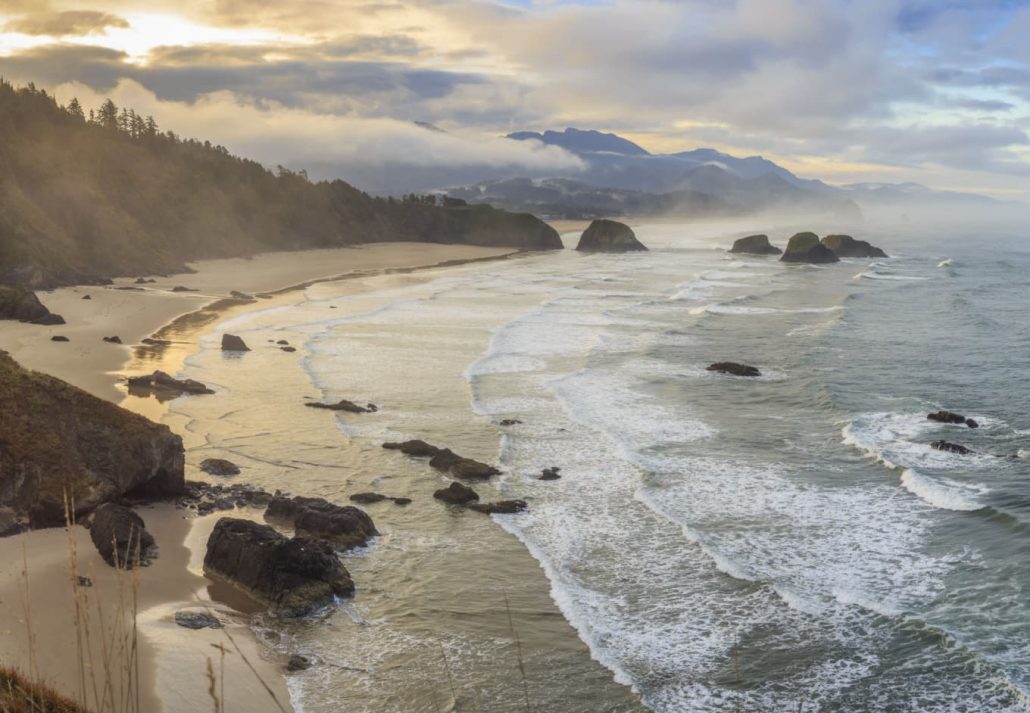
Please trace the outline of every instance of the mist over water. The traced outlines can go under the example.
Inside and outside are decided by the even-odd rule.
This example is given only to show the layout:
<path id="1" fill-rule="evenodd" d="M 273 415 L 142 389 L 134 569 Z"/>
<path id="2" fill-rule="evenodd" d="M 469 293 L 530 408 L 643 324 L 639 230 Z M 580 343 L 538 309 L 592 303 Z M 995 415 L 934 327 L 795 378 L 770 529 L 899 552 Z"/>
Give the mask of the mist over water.
<path id="1" fill-rule="evenodd" d="M 1030 499 L 1029 420 L 1023 409 L 1030 331 L 1025 305 L 1030 259 L 1018 233 L 872 229 L 858 236 L 882 247 L 894 257 L 809 267 L 725 253 L 733 237 L 722 227 L 655 225 L 636 229 L 650 253 L 626 255 L 547 254 L 372 284 L 373 291 L 356 295 L 330 284 L 313 286 L 300 306 L 248 315 L 224 327 L 253 345 L 285 337 L 301 349 L 301 368 L 272 348 L 227 361 L 212 334 L 185 372 L 220 389 L 210 400 L 180 400 L 174 412 L 200 440 L 191 461 L 221 453 L 243 464 L 249 482 L 345 502 L 347 495 L 369 489 L 416 498 L 410 509 L 369 508 L 384 535 L 369 551 L 344 555 L 359 587 L 358 597 L 322 622 L 302 626 L 268 622 L 272 646 L 305 648 L 334 663 L 290 684 L 302 710 L 432 710 L 424 668 L 440 649 L 487 710 L 524 710 L 521 684 L 513 671 L 503 597 L 510 595 L 523 637 L 530 698 L 539 710 L 638 710 L 610 679 L 631 687 L 652 711 L 768 710 L 983 711 L 1030 710 L 1030 601 L 1026 598 Z M 485 499 L 519 496 L 531 504 L 526 514 L 493 518 L 449 511 L 429 495 L 446 481 L 422 463 L 382 452 L 381 441 L 415 436 L 477 458 L 499 460 L 505 472 L 493 485 L 476 486 Z M 378 414 L 336 417 L 321 412 L 284 415 L 304 395 L 382 404 Z M 705 366 L 725 359 L 755 364 L 764 376 L 750 381 L 707 372 Z M 976 418 L 981 429 L 935 424 L 924 416 L 943 407 Z M 930 449 L 938 438 L 960 443 L 975 451 L 966 457 Z M 551 599 L 590 651 L 571 644 Z M 549 465 L 562 468 L 559 482 L 535 479 Z"/>

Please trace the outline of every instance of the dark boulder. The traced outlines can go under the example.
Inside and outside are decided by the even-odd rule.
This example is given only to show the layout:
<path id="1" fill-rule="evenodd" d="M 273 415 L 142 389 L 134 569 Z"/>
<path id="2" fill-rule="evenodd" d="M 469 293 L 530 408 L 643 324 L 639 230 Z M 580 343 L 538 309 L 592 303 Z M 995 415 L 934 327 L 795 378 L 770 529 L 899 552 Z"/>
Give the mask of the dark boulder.
<path id="1" fill-rule="evenodd" d="M 975 420 L 953 412 L 942 410 L 927 415 L 927 419 L 932 421 L 949 424 L 962 425 L 964 424 L 970 428 L 978 428 L 979 424 Z"/>
<path id="2" fill-rule="evenodd" d="M 350 500 L 359 504 L 366 505 L 373 504 L 385 501 L 391 501 L 397 505 L 407 505 L 412 502 L 410 498 L 400 497 L 394 497 L 372 492 L 365 492 L 356 494 L 350 496 Z"/>
<path id="3" fill-rule="evenodd" d="M 544 481 L 551 481 L 560 479 L 561 475 L 559 474 L 560 468 L 556 467 L 549 468 L 544 468 L 538 479 Z"/>
<path id="4" fill-rule="evenodd" d="M 646 247 L 638 240 L 630 227 L 620 222 L 603 219 L 593 221 L 583 233 L 576 248 L 577 251 L 588 252 L 612 252 L 617 253 L 637 251 L 647 251 Z"/>
<path id="5" fill-rule="evenodd" d="M 518 419 L 504 419 L 499 422 L 499 425 L 503 427 L 507 427 L 516 425 L 520 425 L 524 422 Z"/>
<path id="6" fill-rule="evenodd" d="M 201 470 L 209 474 L 219 476 L 232 476 L 237 475 L 241 472 L 239 467 L 230 461 L 223 459 L 213 458 L 209 458 L 202 461 L 199 466 Z"/>
<path id="7" fill-rule="evenodd" d="M 300 536 L 289 539 L 270 526 L 235 518 L 222 518 L 217 523 L 208 541 L 204 564 L 205 573 L 222 577 L 284 616 L 302 616 L 330 604 L 338 597 L 352 596 L 354 592 L 353 581 L 329 543 L 317 539 Z"/>
<path id="8" fill-rule="evenodd" d="M 526 502 L 522 500 L 506 500 L 489 503 L 479 503 L 469 504 L 468 508 L 475 511 L 487 514 L 514 514 L 526 510 L 528 506 Z"/>
<path id="9" fill-rule="evenodd" d="M 92 298 L 90 294 L 86 294 L 80 299 L 85 300 L 92 300 Z"/>
<path id="10" fill-rule="evenodd" d="M 181 286 L 176 286 L 172 288 L 172 292 L 180 293 L 189 292 L 195 292 L 200 291 L 194 288 L 190 288 L 179 285 Z"/>
<path id="11" fill-rule="evenodd" d="M 389 442 L 382 444 L 384 449 L 398 450 L 407 455 L 414 457 L 431 457 L 440 452 L 440 449 L 421 440 L 410 440 L 402 442 Z"/>
<path id="12" fill-rule="evenodd" d="M 155 555 L 155 541 L 151 534 L 146 531 L 144 521 L 133 511 L 126 507 L 112 503 L 104 503 L 97 508 L 93 514 L 90 529 L 91 539 L 101 556 L 109 565 L 130 570 L 138 563 L 145 566 Z"/>
<path id="13" fill-rule="evenodd" d="M 309 669 L 312 664 L 308 657 L 298 654 L 294 654 L 289 657 L 286 666 L 288 672 L 297 672 Z"/>
<path id="14" fill-rule="evenodd" d="M 249 347 L 245 343 L 239 336 L 226 333 L 222 335 L 221 349 L 224 351 L 237 351 L 241 352 L 250 351 Z"/>
<path id="15" fill-rule="evenodd" d="M 122 339 L 118 336 L 108 336 L 101 338 L 104 342 L 116 344 L 122 344 Z"/>
<path id="16" fill-rule="evenodd" d="M 434 492 L 433 497 L 446 503 L 457 505 L 464 505 L 479 499 L 478 495 L 473 489 L 458 482 L 452 482 L 447 488 L 439 489 Z"/>
<path id="17" fill-rule="evenodd" d="M 196 630 L 207 628 L 218 629 L 223 628 L 222 623 L 215 617 L 207 613 L 199 612 L 177 611 L 174 615 L 174 619 L 177 625 L 186 628 Z"/>
<path id="18" fill-rule="evenodd" d="M 857 240 L 848 235 L 828 235 L 822 239 L 821 243 L 836 254 L 840 258 L 887 258 L 888 256 L 883 250 L 863 240 Z"/>
<path id="19" fill-rule="evenodd" d="M 65 324 L 65 320 L 58 315 L 52 314 L 40 301 L 34 292 L 22 288 L 6 286 L 0 286 L 0 320 L 15 320 L 34 324 L 51 326 Z"/>
<path id="20" fill-rule="evenodd" d="M 707 367 L 707 370 L 736 376 L 747 377 L 757 377 L 761 376 L 760 370 L 753 366 L 732 362 L 718 362 Z"/>
<path id="21" fill-rule="evenodd" d="M 942 440 L 931 442 L 930 447 L 936 450 L 962 455 L 968 455 L 974 452 L 962 445 L 952 443 Z"/>
<path id="22" fill-rule="evenodd" d="M 763 234 L 759 234 L 741 238 L 735 241 L 730 251 L 732 253 L 752 254 L 757 255 L 778 255 L 783 252 L 781 249 L 771 244 L 767 235 Z"/>
<path id="23" fill-rule="evenodd" d="M 135 284 L 151 284 L 157 281 L 154 279 L 149 279 L 141 276 L 135 280 Z"/>
<path id="24" fill-rule="evenodd" d="M 304 405 L 311 408 L 338 411 L 343 411 L 351 413 L 372 413 L 378 411 L 378 407 L 374 404 L 369 403 L 365 406 L 361 406 L 349 400 L 344 399 L 334 404 L 327 404 L 319 402 L 309 402 Z"/>
<path id="25" fill-rule="evenodd" d="M 70 340 L 68 337 L 60 335 L 56 335 L 51 337 L 51 341 L 56 342 L 69 342 Z"/>
<path id="26" fill-rule="evenodd" d="M 265 513 L 266 519 L 290 523 L 298 536 L 307 536 L 326 540 L 341 548 L 350 548 L 364 545 L 378 533 L 370 516 L 363 511 L 352 506 L 340 506 L 329 502 L 321 498 L 277 496 L 272 498 Z"/>
<path id="27" fill-rule="evenodd" d="M 286 340 L 279 340 L 275 343 L 281 346 L 288 346 L 289 342 Z"/>
<path id="28" fill-rule="evenodd" d="M 810 232 L 802 232 L 792 236 L 781 258 L 781 262 L 794 263 L 825 264 L 839 262 L 839 259 L 835 253 L 820 242 L 818 236 Z"/>
<path id="29" fill-rule="evenodd" d="M 214 391 L 201 382 L 191 379 L 179 380 L 160 370 L 156 370 L 153 374 L 127 378 L 127 384 L 131 393 L 138 395 L 145 395 L 152 392 L 175 395 L 188 394 L 192 395 L 213 394 Z"/>
<path id="30" fill-rule="evenodd" d="M 487 464 L 457 455 L 448 449 L 441 449 L 430 459 L 430 466 L 443 472 L 449 473 L 458 478 L 466 480 L 485 480 L 500 473 L 499 470 Z"/>
<path id="31" fill-rule="evenodd" d="M 101 504 L 128 495 L 143 499 L 175 496 L 184 492 L 184 456 L 182 440 L 166 427 L 93 396 L 58 379 L 23 369 L 5 353 L 0 351 L 0 506 L 12 507 L 19 515 L 27 515 L 33 527 L 58 526 L 65 524 L 65 494 L 73 502 L 77 514 L 86 514 Z"/>
<path id="32" fill-rule="evenodd" d="M 295 347 L 289 346 L 283 346 L 285 347 L 280 347 L 281 351 L 288 353 L 293 353 L 297 351 Z"/>

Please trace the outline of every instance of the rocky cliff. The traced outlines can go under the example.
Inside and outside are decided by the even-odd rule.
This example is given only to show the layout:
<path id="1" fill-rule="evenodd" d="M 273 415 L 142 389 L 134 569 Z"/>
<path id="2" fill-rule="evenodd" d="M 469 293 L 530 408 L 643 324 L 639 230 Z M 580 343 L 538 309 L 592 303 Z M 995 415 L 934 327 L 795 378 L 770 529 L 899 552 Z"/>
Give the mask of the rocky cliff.
<path id="1" fill-rule="evenodd" d="M 65 492 L 73 500 L 78 514 L 90 511 L 105 502 L 126 494 L 157 498 L 178 494 L 184 490 L 184 457 L 182 439 L 165 427 L 95 397 L 56 378 L 22 369 L 6 352 L 0 351 L 0 507 L 9 507 L 38 527 L 63 524 Z"/>

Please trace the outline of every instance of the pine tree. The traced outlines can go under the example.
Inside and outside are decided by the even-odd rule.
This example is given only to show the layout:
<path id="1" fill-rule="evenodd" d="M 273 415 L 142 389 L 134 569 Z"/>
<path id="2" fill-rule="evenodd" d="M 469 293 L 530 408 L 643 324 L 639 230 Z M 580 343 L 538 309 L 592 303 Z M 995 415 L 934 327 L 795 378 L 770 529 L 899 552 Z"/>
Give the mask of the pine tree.
<path id="1" fill-rule="evenodd" d="M 97 121 L 103 127 L 110 130 L 117 130 L 119 126 L 119 121 L 118 108 L 111 99 L 107 99 L 100 107 Z"/>
<path id="2" fill-rule="evenodd" d="M 84 111 L 78 99 L 74 97 L 69 103 L 67 109 L 68 113 L 81 120 L 85 119 Z"/>

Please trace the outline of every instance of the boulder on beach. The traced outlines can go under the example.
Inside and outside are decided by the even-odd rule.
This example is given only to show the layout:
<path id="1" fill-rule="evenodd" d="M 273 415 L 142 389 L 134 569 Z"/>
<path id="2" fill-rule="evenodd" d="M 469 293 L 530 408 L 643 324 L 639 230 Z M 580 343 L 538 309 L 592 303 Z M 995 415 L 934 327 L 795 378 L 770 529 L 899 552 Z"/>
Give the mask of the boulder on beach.
<path id="1" fill-rule="evenodd" d="M 430 466 L 443 472 L 449 473 L 458 478 L 466 480 L 485 480 L 495 475 L 501 474 L 499 470 L 487 464 L 460 456 L 448 449 L 441 449 L 430 459 Z"/>
<path id="2" fill-rule="evenodd" d="M 235 518 L 222 518 L 216 524 L 208 541 L 204 563 L 205 573 L 223 578 L 283 616 L 302 616 L 333 603 L 336 597 L 348 597 L 354 594 L 354 583 L 329 542 L 303 536 L 287 538 L 270 526 Z"/>
<path id="3" fill-rule="evenodd" d="M 975 420 L 956 413 L 945 410 L 927 414 L 927 419 L 932 421 L 949 424 L 961 425 L 965 425 L 970 428 L 978 428 L 979 424 Z"/>
<path id="4" fill-rule="evenodd" d="M 160 370 L 156 370 L 153 374 L 130 377 L 126 380 L 131 394 L 144 395 L 150 392 L 162 392 L 176 395 L 187 394 L 193 395 L 210 394 L 216 393 L 204 384 L 192 379 L 179 380 Z"/>
<path id="5" fill-rule="evenodd" d="M 251 351 L 245 343 L 240 337 L 232 334 L 224 333 L 222 336 L 221 349 L 224 351 L 229 351 L 240 352 Z"/>
<path id="6" fill-rule="evenodd" d="M 113 503 L 104 503 L 94 511 L 90 528 L 90 537 L 101 556 L 110 566 L 131 570 L 138 563 L 144 567 L 156 555 L 154 538 L 146 529 L 143 519 L 129 508 Z"/>
<path id="7" fill-rule="evenodd" d="M 172 288 L 172 292 L 180 293 L 187 292 L 195 292 L 200 291 L 195 288 L 191 288 L 179 285 Z"/>
<path id="8" fill-rule="evenodd" d="M 206 628 L 219 629 L 223 627 L 222 623 L 215 617 L 205 612 L 176 611 L 174 615 L 174 619 L 177 625 L 189 629 L 198 630 Z"/>
<path id="9" fill-rule="evenodd" d="M 66 324 L 61 316 L 51 313 L 40 301 L 34 292 L 22 288 L 6 286 L 0 286 L 0 320 L 13 320 L 40 325 L 50 326 Z"/>
<path id="10" fill-rule="evenodd" d="M 489 503 L 477 503 L 469 504 L 468 508 L 475 511 L 487 514 L 514 514 L 526 510 L 528 506 L 526 502 L 522 500 L 506 500 Z"/>
<path id="11" fill-rule="evenodd" d="M 821 243 L 836 254 L 840 258 L 887 258 L 888 256 L 883 250 L 863 240 L 857 240 L 848 235 L 828 235 L 822 239 Z"/>
<path id="12" fill-rule="evenodd" d="M 297 351 L 295 347 L 291 346 L 282 346 L 284 347 L 280 347 L 281 351 L 288 353 L 292 353 Z"/>
<path id="13" fill-rule="evenodd" d="M 833 251 L 822 244 L 816 234 L 808 232 L 794 234 L 789 241 L 786 249 L 781 258 L 781 262 L 794 263 L 824 264 L 839 262 L 839 258 Z"/>
<path id="14" fill-rule="evenodd" d="M 436 490 L 433 495 L 434 498 L 449 504 L 460 505 L 465 505 L 471 502 L 479 500 L 479 495 L 471 488 L 461 483 L 454 481 L 446 488 Z"/>
<path id="15" fill-rule="evenodd" d="M 331 503 L 321 498 L 277 496 L 272 498 L 265 513 L 266 519 L 290 523 L 298 536 L 306 536 L 326 540 L 341 548 L 350 548 L 364 545 L 373 537 L 379 534 L 370 516 L 361 509 L 351 506 L 342 506 Z"/>
<path id="16" fill-rule="evenodd" d="M 734 242 L 730 252 L 735 253 L 762 255 L 778 255 L 783 252 L 781 249 L 771 244 L 767 235 L 763 234 L 757 234 L 738 239 Z"/>
<path id="17" fill-rule="evenodd" d="M 398 505 L 406 505 L 411 503 L 411 499 L 403 497 L 394 497 L 372 492 L 365 492 L 352 495 L 348 498 L 353 502 L 363 505 L 373 504 L 385 501 L 391 501 Z"/>
<path id="18" fill-rule="evenodd" d="M 402 442 L 388 442 L 381 445 L 385 449 L 398 450 L 407 455 L 414 457 L 431 457 L 439 453 L 440 449 L 421 440 L 416 439 Z"/>
<path id="19" fill-rule="evenodd" d="M 930 447 L 936 450 L 962 455 L 968 455 L 974 452 L 964 446 L 957 444 L 948 442 L 944 440 L 939 440 L 931 443 Z"/>
<path id="20" fill-rule="evenodd" d="M 170 497 L 184 493 L 184 452 L 181 438 L 164 426 L 91 395 L 56 378 L 22 369 L 6 352 L 0 353 L 0 504 L 28 517 L 33 527 L 59 526 L 65 523 L 65 494 L 74 505 L 76 514 L 86 514 L 102 504 L 128 494 L 141 498 Z"/>
<path id="21" fill-rule="evenodd" d="M 60 335 L 56 335 L 51 337 L 51 341 L 56 342 L 69 342 L 70 340 L 68 337 Z"/>
<path id="22" fill-rule="evenodd" d="M 734 362 L 718 362 L 707 367 L 707 370 L 736 376 L 747 377 L 758 377 L 762 375 L 760 371 L 757 367 Z"/>
<path id="23" fill-rule="evenodd" d="M 599 219 L 593 221 L 583 233 L 576 248 L 577 251 L 588 252 L 610 252 L 617 253 L 637 251 L 647 251 L 646 247 L 638 240 L 630 227 L 618 221 Z"/>
<path id="24" fill-rule="evenodd" d="M 118 344 L 122 344 L 122 339 L 118 336 L 106 336 L 102 338 L 102 341 L 109 343 Z"/>
<path id="25" fill-rule="evenodd" d="M 378 411 L 378 407 L 374 404 L 369 403 L 365 406 L 361 406 L 349 400 L 344 399 L 334 404 L 327 404 L 319 402 L 311 402 L 305 403 L 305 407 L 337 411 L 343 411 L 351 413 L 372 413 Z"/>
<path id="26" fill-rule="evenodd" d="M 199 466 L 202 471 L 209 474 L 219 476 L 232 476 L 237 475 L 241 472 L 239 467 L 232 462 L 224 459 L 214 458 L 209 458 L 202 461 Z"/>

